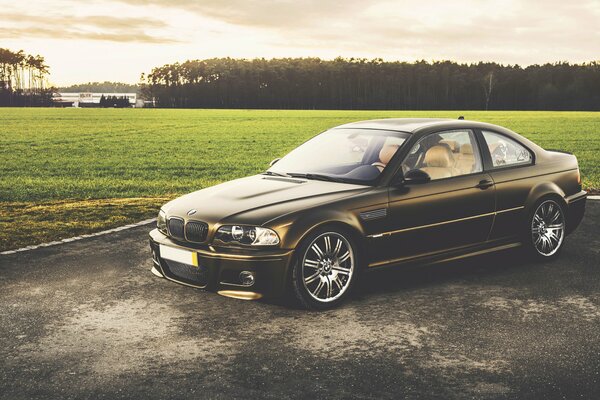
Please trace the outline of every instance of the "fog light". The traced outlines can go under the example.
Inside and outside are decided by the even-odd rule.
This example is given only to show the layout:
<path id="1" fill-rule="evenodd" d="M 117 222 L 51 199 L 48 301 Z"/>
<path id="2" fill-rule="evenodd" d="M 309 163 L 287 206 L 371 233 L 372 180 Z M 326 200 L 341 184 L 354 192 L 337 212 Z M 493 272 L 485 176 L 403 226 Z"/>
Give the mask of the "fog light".
<path id="1" fill-rule="evenodd" d="M 239 276 L 240 281 L 241 285 L 246 286 L 248 287 L 254 285 L 255 281 L 254 273 L 249 271 L 242 271 Z"/>

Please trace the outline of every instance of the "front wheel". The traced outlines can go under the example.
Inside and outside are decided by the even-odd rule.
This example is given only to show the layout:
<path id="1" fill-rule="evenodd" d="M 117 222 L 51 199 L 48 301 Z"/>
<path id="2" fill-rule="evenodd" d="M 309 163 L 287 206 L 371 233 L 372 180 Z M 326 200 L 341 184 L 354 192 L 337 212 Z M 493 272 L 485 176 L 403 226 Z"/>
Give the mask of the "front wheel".
<path id="1" fill-rule="evenodd" d="M 564 241 L 566 224 L 565 214 L 562 206 L 554 200 L 550 199 L 545 199 L 538 204 L 530 218 L 529 229 L 530 230 L 527 244 L 531 254 L 539 260 L 548 260 L 556 258 L 560 252 Z"/>
<path id="2" fill-rule="evenodd" d="M 353 285 L 357 274 L 358 254 L 350 236 L 339 231 L 331 230 L 322 230 L 309 235 L 298 248 L 296 260 L 292 275 L 293 286 L 295 295 L 300 304 L 309 309 L 326 309 L 335 307 L 347 297 Z"/>

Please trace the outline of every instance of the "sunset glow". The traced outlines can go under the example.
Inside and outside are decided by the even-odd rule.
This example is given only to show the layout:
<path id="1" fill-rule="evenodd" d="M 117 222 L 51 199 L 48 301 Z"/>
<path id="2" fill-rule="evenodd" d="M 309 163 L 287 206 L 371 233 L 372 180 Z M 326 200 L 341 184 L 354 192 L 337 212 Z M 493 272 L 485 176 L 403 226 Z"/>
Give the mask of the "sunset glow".
<path id="1" fill-rule="evenodd" d="M 145 0 L 91 1 L 54 0 L 41 2 L 20 2 L 0 0 L 0 47 L 43 55 L 50 68 L 52 84 L 62 85 L 80 82 L 109 80 L 136 83 L 142 72 L 149 72 L 153 67 L 178 61 L 216 57 L 252 58 L 259 57 L 361 57 L 411 61 L 448 59 L 460 62 L 492 61 L 520 65 L 560 61 L 581 62 L 597 60 L 600 55 L 600 2 L 594 0 L 581 2 L 496 0 L 483 2 L 473 0 L 445 1 L 328 0 L 288 1 Z"/>

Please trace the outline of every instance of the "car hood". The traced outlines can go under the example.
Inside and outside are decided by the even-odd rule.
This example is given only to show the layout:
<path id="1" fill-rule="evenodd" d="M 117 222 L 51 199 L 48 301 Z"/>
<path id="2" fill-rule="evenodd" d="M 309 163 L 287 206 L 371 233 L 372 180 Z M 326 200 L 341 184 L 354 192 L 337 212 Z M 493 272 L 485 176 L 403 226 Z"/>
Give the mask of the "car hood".
<path id="1" fill-rule="evenodd" d="M 370 189 L 370 187 L 352 184 L 261 175 L 257 175 L 231 181 L 185 195 L 166 204 L 163 208 L 168 217 L 176 216 L 189 220 L 204 221 L 211 225 L 218 223 L 228 223 L 262 225 L 270 220 L 291 212 L 297 211 L 335 200 Z M 192 210 L 197 210 L 191 215 L 187 215 Z"/>

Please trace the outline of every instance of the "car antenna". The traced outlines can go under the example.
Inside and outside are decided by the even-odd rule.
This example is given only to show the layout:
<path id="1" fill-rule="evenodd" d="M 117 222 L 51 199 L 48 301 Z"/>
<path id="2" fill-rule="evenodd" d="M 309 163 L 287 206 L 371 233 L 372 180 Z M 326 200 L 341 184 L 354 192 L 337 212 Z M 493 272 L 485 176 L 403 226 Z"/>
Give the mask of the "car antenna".
<path id="1" fill-rule="evenodd" d="M 462 115 L 458 117 L 458 120 L 464 120 L 465 119 L 464 116 L 462 116 Z"/>

